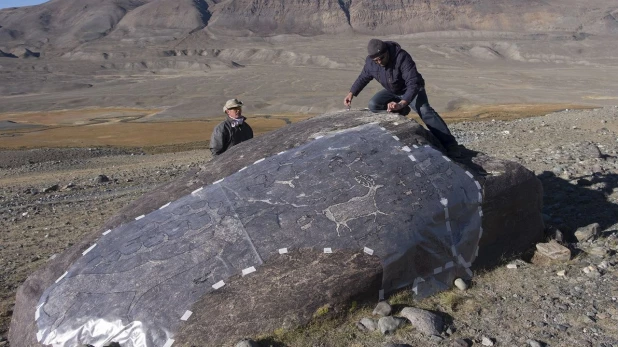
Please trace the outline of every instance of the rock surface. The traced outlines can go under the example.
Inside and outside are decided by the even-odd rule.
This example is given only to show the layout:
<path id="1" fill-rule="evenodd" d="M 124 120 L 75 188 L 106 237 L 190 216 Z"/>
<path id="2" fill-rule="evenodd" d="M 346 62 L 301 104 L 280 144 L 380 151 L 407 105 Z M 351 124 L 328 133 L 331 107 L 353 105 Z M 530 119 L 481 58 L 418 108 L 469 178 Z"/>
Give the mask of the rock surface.
<path id="1" fill-rule="evenodd" d="M 214 182 L 239 170 L 245 165 L 301 144 L 320 134 L 359 125 L 367 122 L 378 121 L 407 145 L 420 145 L 434 140 L 417 124 L 392 115 L 370 115 L 366 112 L 348 114 L 342 118 L 340 114 L 326 115 L 293 125 L 281 130 L 285 132 L 285 138 L 274 132 L 234 147 L 225 155 L 216 158 L 200 171 L 152 192 L 129 206 L 107 223 L 101 230 L 107 230 L 157 209 L 171 199 L 185 195 L 204 185 Z M 484 233 L 480 242 L 479 257 L 473 266 L 487 266 L 497 262 L 500 255 L 523 251 L 540 238 L 543 228 L 540 212 L 541 189 L 538 180 L 528 171 L 514 163 L 504 162 L 475 153 L 468 153 L 467 160 L 462 161 L 472 172 L 479 173 L 494 172 L 489 175 L 479 176 L 480 186 L 484 187 L 483 209 L 484 213 L 483 227 Z M 375 266 L 364 265 L 359 273 L 367 285 L 356 285 L 353 291 L 343 278 L 356 278 L 352 265 L 342 275 L 342 280 L 320 287 L 306 288 L 305 297 L 311 297 L 315 293 L 316 299 L 308 301 L 308 307 L 293 310 L 277 319 L 269 321 L 257 317 L 248 324 L 249 312 L 256 312 L 248 305 L 241 305 L 230 319 L 221 321 L 224 326 L 237 326 L 235 331 L 210 330 L 194 326 L 192 322 L 203 323 L 199 320 L 193 320 L 177 338 L 182 341 L 204 341 L 207 337 L 211 343 L 233 342 L 248 334 L 272 329 L 276 326 L 286 325 L 285 321 L 291 319 L 292 324 L 303 324 L 323 302 L 317 299 L 323 291 L 332 292 L 327 301 L 330 307 L 337 307 L 355 297 L 368 295 L 376 277 Z M 49 265 L 30 278 L 19 291 L 11 331 L 15 346 L 20 346 L 21 341 L 34 341 L 31 319 L 34 315 L 34 307 L 40 295 L 40 291 L 61 275 L 65 270 L 98 236 L 98 232 L 91 234 L 70 250 L 50 261 Z M 256 286 L 238 284 L 244 293 L 252 291 L 251 301 L 260 307 L 274 305 L 274 310 L 285 311 L 290 309 L 289 305 L 273 303 L 268 290 L 263 293 L 248 289 Z M 214 312 L 217 307 L 229 307 L 221 299 L 193 311 Z M 321 273 L 308 268 L 305 275 L 299 276 L 313 283 L 322 283 L 317 276 Z M 229 303 L 236 302 L 238 295 L 231 295 Z M 245 323 L 241 325 L 235 317 L 242 318 Z M 30 336 L 24 340 L 16 336 Z M 515 217 L 508 211 L 517 211 Z M 289 291 L 287 297 L 291 297 L 294 291 Z M 205 300 L 211 300 L 213 296 L 206 296 Z M 518 196 L 515 192 L 526 194 Z M 285 267 L 274 269 L 282 271 Z M 501 202 L 509 199 L 507 204 Z M 264 288 L 271 287 L 263 284 Z"/>

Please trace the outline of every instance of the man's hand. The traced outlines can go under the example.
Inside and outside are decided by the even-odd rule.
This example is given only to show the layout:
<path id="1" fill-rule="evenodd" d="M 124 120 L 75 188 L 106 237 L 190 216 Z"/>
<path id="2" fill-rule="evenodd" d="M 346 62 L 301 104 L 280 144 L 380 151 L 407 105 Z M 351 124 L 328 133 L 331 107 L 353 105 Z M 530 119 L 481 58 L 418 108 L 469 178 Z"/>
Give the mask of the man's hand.
<path id="1" fill-rule="evenodd" d="M 348 107 L 348 108 L 351 107 L 351 103 L 353 98 L 353 96 L 352 92 L 349 92 L 344 99 L 344 105 Z"/>
<path id="2" fill-rule="evenodd" d="M 393 102 L 389 102 L 387 106 L 387 111 L 390 112 L 395 112 L 403 108 L 405 105 L 400 104 L 402 103 Z"/>

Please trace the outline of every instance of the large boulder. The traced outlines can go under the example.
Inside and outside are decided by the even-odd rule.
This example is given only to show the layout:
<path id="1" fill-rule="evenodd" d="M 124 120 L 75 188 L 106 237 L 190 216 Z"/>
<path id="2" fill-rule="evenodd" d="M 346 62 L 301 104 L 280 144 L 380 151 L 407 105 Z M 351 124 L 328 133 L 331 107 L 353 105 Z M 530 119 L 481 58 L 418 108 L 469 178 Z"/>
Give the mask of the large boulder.
<path id="1" fill-rule="evenodd" d="M 236 146 L 186 176 L 152 191 L 119 212 L 114 218 L 30 276 L 19 289 L 9 334 L 11 346 L 98 344 L 116 340 L 124 346 L 187 345 L 220 345 L 280 328 L 289 328 L 307 323 L 315 315 L 339 310 L 352 300 L 377 300 L 401 288 L 410 288 L 419 298 L 450 287 L 455 277 L 471 277 L 474 268 L 491 266 L 505 256 L 525 251 L 542 237 L 541 184 L 534 174 L 518 164 L 467 151 L 457 163 L 442 155 L 434 137 L 416 122 L 391 114 L 374 114 L 363 110 L 327 114 L 287 126 Z"/>

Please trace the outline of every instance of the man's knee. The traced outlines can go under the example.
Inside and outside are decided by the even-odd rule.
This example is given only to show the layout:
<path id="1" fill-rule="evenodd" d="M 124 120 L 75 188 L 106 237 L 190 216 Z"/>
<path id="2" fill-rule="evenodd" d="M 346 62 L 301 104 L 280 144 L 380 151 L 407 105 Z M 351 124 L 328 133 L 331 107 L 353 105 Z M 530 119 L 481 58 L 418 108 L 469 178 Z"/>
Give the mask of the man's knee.
<path id="1" fill-rule="evenodd" d="M 381 111 L 386 110 L 386 105 L 381 104 L 377 103 L 372 99 L 371 101 L 370 99 L 368 106 L 369 110 L 373 112 L 377 112 Z"/>

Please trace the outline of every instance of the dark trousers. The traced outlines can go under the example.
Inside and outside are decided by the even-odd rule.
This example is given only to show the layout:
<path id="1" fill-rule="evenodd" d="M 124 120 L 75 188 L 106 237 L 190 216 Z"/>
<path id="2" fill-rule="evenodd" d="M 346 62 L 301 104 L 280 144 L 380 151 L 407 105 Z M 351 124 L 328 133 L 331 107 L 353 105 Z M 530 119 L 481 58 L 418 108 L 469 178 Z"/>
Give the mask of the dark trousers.
<path id="1" fill-rule="evenodd" d="M 408 106 L 398 111 L 404 116 L 410 113 L 410 109 L 414 110 L 420 117 L 430 131 L 441 143 L 445 147 L 458 144 L 446 124 L 440 116 L 429 104 L 427 94 L 423 87 Z M 400 96 L 386 90 L 382 90 L 374 95 L 369 102 L 368 108 L 373 112 L 379 112 L 387 109 L 387 104 L 391 102 L 398 102 L 402 100 Z"/>

